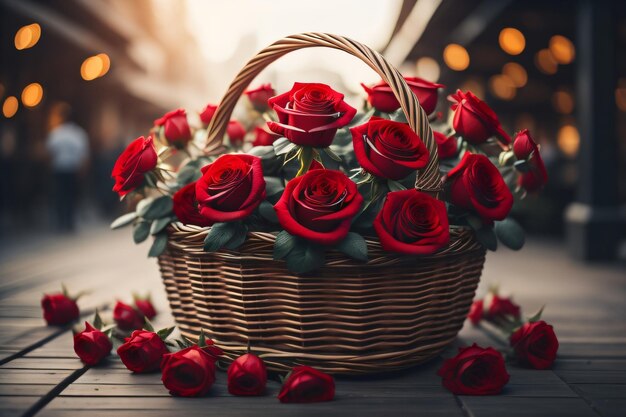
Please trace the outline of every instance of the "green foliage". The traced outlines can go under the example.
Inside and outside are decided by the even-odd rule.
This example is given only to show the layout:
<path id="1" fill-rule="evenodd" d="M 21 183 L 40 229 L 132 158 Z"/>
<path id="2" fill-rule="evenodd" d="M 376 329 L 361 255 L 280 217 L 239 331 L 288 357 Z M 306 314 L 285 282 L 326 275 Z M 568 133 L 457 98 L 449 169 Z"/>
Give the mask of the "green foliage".
<path id="1" fill-rule="evenodd" d="M 242 222 L 224 222 L 214 224 L 209 230 L 204 242 L 204 250 L 208 252 L 213 252 L 223 248 L 230 249 L 232 250 L 238 248 L 246 239 L 248 228 Z"/>
<path id="2" fill-rule="evenodd" d="M 350 257 L 357 260 L 362 261 L 368 261 L 368 256 L 367 245 L 365 240 L 359 233 L 349 232 L 345 239 L 339 243 L 335 248 Z"/>
<path id="3" fill-rule="evenodd" d="M 147 239 L 150 233 L 151 222 L 147 221 L 140 221 L 135 223 L 133 227 L 133 239 L 136 244 L 140 243 Z"/>
<path id="4" fill-rule="evenodd" d="M 171 214 L 173 206 L 173 199 L 169 196 L 163 196 L 155 199 L 150 203 L 149 203 L 144 211 L 141 215 L 144 218 L 148 220 L 153 220 L 164 217 Z"/>
<path id="5" fill-rule="evenodd" d="M 298 274 L 304 274 L 318 269 L 323 266 L 325 261 L 324 250 L 317 245 L 306 241 L 302 239 L 297 239 L 297 242 L 293 249 L 286 255 L 287 267 L 291 272 Z"/>
<path id="6" fill-rule="evenodd" d="M 513 250 L 519 250 L 524 246 L 525 240 L 525 236 L 523 228 L 514 220 L 511 218 L 507 218 L 503 220 L 495 222 L 495 233 L 500 241 L 506 246 Z"/>
<path id="7" fill-rule="evenodd" d="M 171 222 L 175 220 L 175 217 L 169 216 L 165 217 L 164 217 L 157 219 L 152 223 L 150 231 L 151 234 L 154 235 L 158 234 L 164 230 Z"/>
<path id="8" fill-rule="evenodd" d="M 148 257 L 157 257 L 161 255 L 165 250 L 167 246 L 168 237 L 166 233 L 163 232 L 156 235 L 148 254 Z"/>
<path id="9" fill-rule="evenodd" d="M 259 214 L 265 219 L 270 222 L 275 224 L 279 223 L 278 218 L 275 211 L 273 206 L 270 202 L 266 201 L 263 201 L 259 206 Z"/>
<path id="10" fill-rule="evenodd" d="M 493 251 L 497 251 L 497 240 L 496 235 L 492 227 L 485 226 L 479 229 L 475 230 L 475 234 L 477 239 L 483 246 L 489 250 Z"/>
<path id="11" fill-rule="evenodd" d="M 292 250 L 296 246 L 297 239 L 286 231 L 284 230 L 279 232 L 275 240 L 273 252 L 273 257 L 275 260 L 284 259 Z"/>
<path id="12" fill-rule="evenodd" d="M 156 332 L 159 337 L 160 338 L 164 341 L 172 334 L 175 329 L 175 326 L 171 326 L 173 327 L 163 328 Z"/>
<path id="13" fill-rule="evenodd" d="M 123 215 L 119 217 L 112 222 L 110 226 L 111 229 L 116 229 L 121 228 L 130 224 L 138 217 L 136 212 L 131 212 Z"/>

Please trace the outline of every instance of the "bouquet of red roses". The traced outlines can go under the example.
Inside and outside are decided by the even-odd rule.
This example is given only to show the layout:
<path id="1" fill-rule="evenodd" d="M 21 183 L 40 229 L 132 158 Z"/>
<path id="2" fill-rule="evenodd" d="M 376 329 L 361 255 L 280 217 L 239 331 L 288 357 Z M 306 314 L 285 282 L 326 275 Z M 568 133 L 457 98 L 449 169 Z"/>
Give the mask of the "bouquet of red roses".
<path id="1" fill-rule="evenodd" d="M 356 260 L 367 261 L 366 237 L 378 240 L 385 251 L 411 256 L 430 255 L 448 246 L 451 228 L 470 227 L 484 246 L 495 251 L 498 241 L 515 250 L 524 244 L 523 230 L 509 215 L 515 199 L 542 188 L 548 177 L 538 149 L 528 130 L 521 131 L 512 139 L 504 130 L 492 109 L 470 92 L 458 91 L 448 97 L 452 104 L 449 119 L 436 110 L 439 92 L 445 86 L 417 78 L 404 78 L 430 118 L 437 144 L 442 192 L 438 197 L 414 189 L 417 172 L 433 159 L 422 138 L 411 129 L 391 88 L 384 82 L 364 87 L 367 98 L 359 112 L 345 101 L 343 94 L 322 83 L 295 83 L 291 90 L 277 95 L 269 84 L 246 92 L 248 118 L 242 122 L 230 120 L 223 144 L 217 152 L 204 153 L 201 144 L 217 107 L 209 104 L 196 118 L 179 108 L 156 120 L 149 137 L 134 140 L 118 159 L 112 173 L 117 194 L 137 205 L 134 211 L 114 220 L 112 228 L 133 224 L 133 239 L 138 243 L 155 236 L 149 255 L 158 256 L 166 249 L 168 224 L 175 222 L 209 228 L 204 245 L 205 251 L 236 250 L 252 230 L 276 232 L 274 259 L 284 259 L 289 270 L 295 273 L 311 272 L 324 264 L 326 250 L 337 250 Z"/>

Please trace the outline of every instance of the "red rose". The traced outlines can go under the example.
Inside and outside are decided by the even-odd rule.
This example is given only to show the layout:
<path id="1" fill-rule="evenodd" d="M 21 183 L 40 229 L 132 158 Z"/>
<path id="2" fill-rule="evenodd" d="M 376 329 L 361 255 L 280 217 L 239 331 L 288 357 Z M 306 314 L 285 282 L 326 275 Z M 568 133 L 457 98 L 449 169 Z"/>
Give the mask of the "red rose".
<path id="1" fill-rule="evenodd" d="M 201 396 L 207 393 L 215 381 L 215 358 L 198 346 L 193 346 L 174 353 L 169 353 L 164 355 L 161 363 L 162 377 L 162 382 L 172 395 L 188 397 Z"/>
<path id="2" fill-rule="evenodd" d="M 228 390 L 230 394 L 241 396 L 253 396 L 262 395 L 265 390 L 267 381 L 267 374 L 266 367 L 262 359 L 253 354 L 249 353 L 241 356 L 232 362 L 227 371 Z"/>
<path id="3" fill-rule="evenodd" d="M 510 344 L 514 349 L 516 357 L 523 365 L 531 367 L 535 369 L 545 369 L 550 368 L 556 357 L 559 345 L 559 343 L 552 326 L 543 321 L 538 321 L 531 323 L 525 323 L 515 332 L 510 336 Z"/>
<path id="4" fill-rule="evenodd" d="M 434 139 L 436 140 L 438 153 L 439 158 L 444 159 L 450 158 L 454 157 L 457 153 L 457 140 L 454 135 L 448 136 L 436 131 L 433 131 Z"/>
<path id="5" fill-rule="evenodd" d="M 151 299 L 142 299 L 138 298 L 136 299 L 135 300 L 135 305 L 138 310 L 146 317 L 151 320 L 153 318 L 157 315 L 157 313 L 153 305 L 150 300 Z"/>
<path id="6" fill-rule="evenodd" d="M 130 338 L 125 338 L 125 342 L 116 350 L 121 360 L 130 371 L 138 373 L 148 372 L 158 370 L 160 367 L 163 356 L 169 352 L 164 342 L 156 333 L 144 330 L 134 330 Z"/>
<path id="7" fill-rule="evenodd" d="M 325 84 L 313 83 L 295 83 L 291 91 L 271 98 L 268 102 L 278 115 L 279 122 L 268 122 L 268 127 L 274 132 L 299 145 L 316 147 L 320 148 L 330 146 L 337 130 L 350 122 L 356 113 L 356 109 L 348 105 L 344 100 L 344 95 L 335 91 Z"/>
<path id="8" fill-rule="evenodd" d="M 442 377 L 442 382 L 443 386 L 456 395 L 491 395 L 500 393 L 504 385 L 508 383 L 509 379 L 509 375 L 506 370 L 504 360 L 501 353 L 492 348 L 483 348 L 473 344 L 471 347 L 459 348 L 459 352 L 455 357 L 445 360 L 442 366 L 438 371 L 438 375 Z"/>
<path id="9" fill-rule="evenodd" d="M 345 238 L 350 228 L 352 218 L 359 212 L 363 199 L 357 189 L 356 184 L 340 171 L 321 169 L 314 169 L 299 177 L 294 178 L 288 182 L 281 197 L 274 207 L 281 225 L 289 233 L 323 245 L 334 245 Z"/>
<path id="10" fill-rule="evenodd" d="M 142 314 L 137 310 L 130 306 L 122 302 L 118 301 L 114 308 L 113 314 L 114 320 L 119 328 L 123 330 L 134 330 L 141 329 L 144 324 L 144 318 Z"/>
<path id="11" fill-rule="evenodd" d="M 458 165 L 448 172 L 447 179 L 450 184 L 450 201 L 457 206 L 472 210 L 485 220 L 502 220 L 507 216 L 513 206 L 513 197 L 499 171 L 487 157 L 483 155 L 466 152 Z"/>
<path id="12" fill-rule="evenodd" d="M 532 138 L 528 130 L 525 129 L 518 133 L 514 140 L 513 149 L 515 155 L 518 160 L 526 160 L 530 169 L 519 176 L 518 184 L 525 189 L 530 192 L 536 191 L 545 185 L 548 179 L 548 175 L 537 145 Z"/>
<path id="13" fill-rule="evenodd" d="M 261 127 L 257 126 L 254 130 L 255 134 L 255 138 L 252 144 L 254 146 L 271 146 L 275 140 L 279 138 L 280 136 L 268 131 Z"/>
<path id="14" fill-rule="evenodd" d="M 203 125 L 208 126 L 216 111 L 218 107 L 217 105 L 210 104 L 206 104 L 208 105 L 199 113 L 199 116 Z"/>
<path id="15" fill-rule="evenodd" d="M 454 111 L 453 126 L 456 132 L 469 142 L 473 144 L 479 144 L 483 143 L 492 136 L 497 135 L 501 137 L 505 143 L 510 143 L 511 139 L 507 133 L 503 130 L 495 113 L 487 104 L 470 92 L 463 93 L 461 90 L 457 90 L 456 94 L 449 95 L 449 99 L 455 103 L 450 107 Z"/>
<path id="16" fill-rule="evenodd" d="M 184 224 L 189 224 L 204 227 L 210 226 L 213 223 L 200 214 L 196 197 L 196 181 L 185 186 L 176 192 L 173 197 L 173 211 L 180 222 Z"/>
<path id="17" fill-rule="evenodd" d="M 426 113 L 430 114 L 434 111 L 437 104 L 438 96 L 438 89 L 446 87 L 444 85 L 430 82 L 417 77 L 403 77 L 412 91 L 416 96 L 420 104 Z M 381 80 L 379 83 L 369 87 L 361 83 L 368 95 L 368 102 L 379 111 L 389 113 L 394 111 L 400 108 L 400 104 L 388 84 Z"/>
<path id="18" fill-rule="evenodd" d="M 484 312 L 483 313 L 484 305 L 483 300 L 475 300 L 471 306 L 468 314 L 468 318 L 473 325 L 476 325 L 482 320 Z"/>
<path id="19" fill-rule="evenodd" d="M 421 255 L 432 254 L 449 243 L 449 225 L 445 203 L 415 189 L 409 189 L 388 193 L 382 208 L 374 220 L 373 225 L 384 250 L 388 251 L 414 255 Z"/>
<path id="20" fill-rule="evenodd" d="M 279 394 L 278 399 L 283 403 L 307 403 L 327 401 L 333 400 L 335 392 L 335 386 L 334 379 L 329 375 L 308 366 L 295 366 L 289 376 L 284 382 Z"/>
<path id="21" fill-rule="evenodd" d="M 427 165 L 429 158 L 429 152 L 419 136 L 406 124 L 376 117 L 372 117 L 367 123 L 350 129 L 352 135 L 355 155 L 362 168 L 369 173 L 378 177 L 396 180 L 404 178 L 413 172 Z"/>
<path id="22" fill-rule="evenodd" d="M 85 322 L 85 330 L 74 335 L 74 350 L 80 359 L 87 365 L 95 365 L 101 361 L 104 358 L 109 355 L 112 348 L 112 344 L 108 336 L 101 331 L 95 328 L 87 322 Z"/>
<path id="23" fill-rule="evenodd" d="M 233 119 L 234 120 L 230 120 L 227 126 L 226 133 L 232 146 L 240 147 L 243 144 L 246 133 L 244 126 L 238 121 Z"/>
<path id="24" fill-rule="evenodd" d="M 112 190 L 123 196 L 134 190 L 143 183 L 145 174 L 153 170 L 157 166 L 158 157 L 154 146 L 152 137 L 145 138 L 142 136 L 131 142 L 118 158 L 112 171 L 112 178 L 116 181 Z"/>
<path id="25" fill-rule="evenodd" d="M 246 94 L 251 103 L 258 111 L 262 112 L 268 109 L 268 100 L 275 95 L 275 91 L 272 87 L 268 82 L 267 84 L 263 84 L 259 87 L 255 89 L 248 90 L 243 94 Z"/>
<path id="26" fill-rule="evenodd" d="M 48 325 L 63 325 L 78 319 L 79 315 L 79 309 L 75 300 L 61 293 L 56 294 L 44 295 L 41 301 L 41 305 L 44 313 L 44 318 Z"/>
<path id="27" fill-rule="evenodd" d="M 192 138 L 192 134 L 188 122 L 185 110 L 183 109 L 178 109 L 167 113 L 160 118 L 155 120 L 154 123 L 157 126 L 163 126 L 164 130 L 164 135 L 170 144 L 181 145 L 185 145 Z"/>
<path id="28" fill-rule="evenodd" d="M 250 215 L 264 199 L 266 195 L 264 178 L 260 158 L 244 154 L 228 154 L 221 156 L 212 163 L 202 168 L 203 175 L 196 183 L 196 196 L 199 206 L 200 214 L 212 223 L 233 221 L 242 219 Z"/>
<path id="29" fill-rule="evenodd" d="M 518 320 L 521 316 L 520 307 L 512 302 L 510 298 L 500 297 L 495 294 L 492 295 L 484 301 L 487 305 L 486 312 L 486 317 L 490 319 L 505 318 L 508 316 L 511 316 Z"/>

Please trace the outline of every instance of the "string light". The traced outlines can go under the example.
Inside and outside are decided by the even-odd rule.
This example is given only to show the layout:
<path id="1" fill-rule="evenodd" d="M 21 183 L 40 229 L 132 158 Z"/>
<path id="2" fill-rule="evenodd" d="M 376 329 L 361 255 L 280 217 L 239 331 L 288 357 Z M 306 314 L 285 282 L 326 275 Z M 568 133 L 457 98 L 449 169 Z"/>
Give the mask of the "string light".
<path id="1" fill-rule="evenodd" d="M 528 77 L 526 70 L 518 63 L 511 62 L 504 65 L 502 69 L 502 73 L 512 80 L 513 84 L 518 88 L 524 87 L 527 83 Z"/>
<path id="2" fill-rule="evenodd" d="M 103 76 L 109 71 L 110 67 L 110 57 L 106 54 L 102 53 L 97 55 L 89 57 L 83 61 L 80 72 L 83 79 L 89 81 Z"/>
<path id="3" fill-rule="evenodd" d="M 511 55 L 519 55 L 524 51 L 526 43 L 525 38 L 521 31 L 517 29 L 511 27 L 502 29 L 499 35 L 499 43 L 502 50 L 507 53 Z"/>
<path id="4" fill-rule="evenodd" d="M 14 40 L 15 48 L 18 50 L 22 50 L 30 48 L 37 44 L 41 36 L 41 29 L 40 24 L 34 23 L 22 27 L 16 32 Z"/>
<path id="5" fill-rule="evenodd" d="M 457 44 L 448 44 L 444 50 L 443 55 L 444 61 L 449 68 L 456 71 L 462 71 L 468 68 L 470 62 L 470 58 L 469 54 L 466 49 L 462 46 Z"/>
<path id="6" fill-rule="evenodd" d="M 18 99 L 14 96 L 10 96 L 5 99 L 5 100 L 3 104 L 2 110 L 4 117 L 9 118 L 13 117 L 16 113 L 18 109 L 19 105 Z"/>
<path id="7" fill-rule="evenodd" d="M 574 60 L 575 54 L 575 48 L 573 43 L 567 38 L 561 35 L 552 36 L 549 42 L 549 49 L 552 56 L 553 56 L 557 63 L 562 64 L 570 64 Z"/>
<path id="8" fill-rule="evenodd" d="M 557 136 L 557 143 L 560 149 L 566 156 L 570 157 L 574 157 L 578 152 L 579 147 L 580 143 L 580 137 L 578 129 L 574 126 L 570 124 L 566 124 L 559 129 Z"/>
<path id="9" fill-rule="evenodd" d="M 535 58 L 535 64 L 540 71 L 546 74 L 551 75 L 557 73 L 558 64 L 549 49 L 542 49 L 536 53 Z"/>
<path id="10" fill-rule="evenodd" d="M 21 97 L 23 105 L 27 107 L 34 107 L 38 105 L 41 101 L 43 97 L 43 90 L 42 86 L 38 83 L 31 83 L 23 89 Z"/>
<path id="11" fill-rule="evenodd" d="M 552 102 L 553 106 L 558 113 L 563 114 L 571 114 L 574 109 L 574 99 L 572 94 L 568 91 L 563 90 L 559 90 L 554 93 L 552 97 Z"/>
<path id="12" fill-rule="evenodd" d="M 508 76 L 499 74 L 491 77 L 489 81 L 489 86 L 492 93 L 497 97 L 503 100 L 511 100 L 515 97 L 516 93 L 516 89 L 514 83 Z"/>

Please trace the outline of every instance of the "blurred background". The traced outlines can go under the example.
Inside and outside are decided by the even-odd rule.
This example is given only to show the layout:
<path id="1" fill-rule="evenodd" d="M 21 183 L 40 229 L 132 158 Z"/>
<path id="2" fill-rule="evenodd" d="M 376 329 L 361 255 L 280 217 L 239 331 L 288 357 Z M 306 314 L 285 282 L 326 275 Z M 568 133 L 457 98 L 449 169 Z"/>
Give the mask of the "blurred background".
<path id="1" fill-rule="evenodd" d="M 474 92 L 496 111 L 509 134 L 527 127 L 539 143 L 550 179 L 542 194 L 528 197 L 513 214 L 535 238 L 560 242 L 575 259 L 608 261 L 626 258 L 626 1 L 445 0 L 317 0 L 313 2 L 242 0 L 217 1 L 189 0 L 0 0 L 0 250 L 56 235 L 54 174 L 56 161 L 48 133 L 63 120 L 72 118 L 78 136 L 88 138 L 88 149 L 75 148 L 76 155 L 88 155 L 88 163 L 74 167 L 79 173 L 78 233 L 95 230 L 104 235 L 107 224 L 124 210 L 111 189 L 110 171 L 120 151 L 133 139 L 148 132 L 154 120 L 170 109 L 183 107 L 193 114 L 209 103 L 217 103 L 236 73 L 259 49 L 286 35 L 307 31 L 329 32 L 349 36 L 380 51 L 407 76 L 417 76 L 447 85 L 437 109 L 447 113 L 446 96 L 458 88 Z M 264 71 L 255 83 L 271 82 L 279 93 L 288 89 L 294 81 L 324 81 L 343 93 L 354 106 L 360 104 L 365 94 L 359 84 L 378 82 L 378 76 L 358 60 L 343 53 L 316 48 L 289 54 Z"/>

